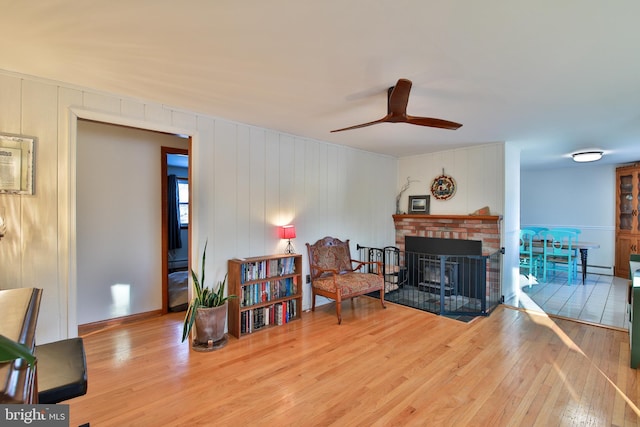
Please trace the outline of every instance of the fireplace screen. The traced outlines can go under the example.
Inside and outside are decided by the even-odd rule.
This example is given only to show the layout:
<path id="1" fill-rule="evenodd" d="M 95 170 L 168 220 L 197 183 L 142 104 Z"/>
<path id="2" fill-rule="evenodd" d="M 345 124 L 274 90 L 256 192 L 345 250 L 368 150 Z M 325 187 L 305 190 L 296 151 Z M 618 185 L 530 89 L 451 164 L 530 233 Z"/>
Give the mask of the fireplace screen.
<path id="1" fill-rule="evenodd" d="M 451 255 L 404 251 L 400 251 L 398 247 L 374 248 L 366 248 L 358 245 L 360 259 L 364 261 L 382 261 L 385 280 L 385 300 L 438 314 L 460 318 L 470 316 L 486 315 L 501 302 L 500 289 L 500 271 L 501 255 L 499 251 L 490 255 Z"/>

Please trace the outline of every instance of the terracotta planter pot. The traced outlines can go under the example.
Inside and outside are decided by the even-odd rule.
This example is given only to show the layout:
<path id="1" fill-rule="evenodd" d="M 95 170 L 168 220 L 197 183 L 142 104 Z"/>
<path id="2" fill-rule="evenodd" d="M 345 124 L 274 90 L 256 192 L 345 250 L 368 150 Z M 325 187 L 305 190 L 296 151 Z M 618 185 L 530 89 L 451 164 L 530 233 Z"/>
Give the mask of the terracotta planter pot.
<path id="1" fill-rule="evenodd" d="M 227 309 L 228 305 L 226 301 L 223 306 L 208 308 L 197 308 L 195 323 L 196 331 L 196 344 L 208 344 L 210 341 L 214 343 L 223 339 L 227 316 Z"/>

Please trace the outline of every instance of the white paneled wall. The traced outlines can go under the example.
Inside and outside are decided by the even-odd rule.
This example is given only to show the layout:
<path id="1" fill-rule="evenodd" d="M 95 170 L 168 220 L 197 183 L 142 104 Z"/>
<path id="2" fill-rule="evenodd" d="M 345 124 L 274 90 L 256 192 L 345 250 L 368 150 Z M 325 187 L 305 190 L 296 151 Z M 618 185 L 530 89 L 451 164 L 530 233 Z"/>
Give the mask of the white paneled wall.
<path id="1" fill-rule="evenodd" d="M 457 185 L 457 191 L 453 197 L 444 201 L 430 197 L 430 214 L 458 214 L 465 215 L 485 206 L 489 206 L 493 215 L 502 215 L 504 203 L 504 175 L 505 163 L 503 142 L 462 149 L 458 149 L 399 159 L 398 181 L 401 185 L 406 182 L 408 176 L 415 181 L 403 195 L 400 204 L 400 210 L 404 212 L 408 211 L 408 195 L 430 195 L 430 187 L 434 178 L 441 175 L 444 169 L 445 174 L 453 177 Z"/>
<path id="2" fill-rule="evenodd" d="M 309 272 L 304 243 L 329 235 L 351 239 L 354 251 L 356 243 L 371 246 L 383 246 L 394 242 L 392 218 L 398 176 L 396 159 L 184 111 L 163 106 L 8 72 L 0 72 L 0 131 L 37 136 L 34 196 L 0 195 L 0 207 L 4 208 L 9 227 L 7 235 L 0 243 L 0 285 L 2 289 L 37 286 L 44 289 L 37 333 L 38 342 L 43 343 L 77 334 L 77 275 L 75 234 L 76 124 L 78 118 L 82 118 L 166 132 L 192 134 L 193 240 L 191 244 L 193 259 L 198 265 L 205 239 L 209 240 L 207 272 L 211 280 L 223 278 L 228 258 L 260 255 L 283 251 L 285 245 L 277 238 L 276 225 L 292 221 L 296 226 L 298 236 L 293 243 L 297 251 L 304 254 L 304 271 Z M 310 306 L 309 287 L 305 285 L 303 306 Z"/>
<path id="3" fill-rule="evenodd" d="M 502 266 L 503 286 L 502 284 L 503 295 L 506 300 L 520 292 L 519 243 L 520 217 L 520 193 L 521 189 L 520 180 L 520 149 L 510 144 L 505 144 L 505 173 L 504 198 L 505 200 L 503 218 L 502 237 L 502 244 L 505 250 Z"/>

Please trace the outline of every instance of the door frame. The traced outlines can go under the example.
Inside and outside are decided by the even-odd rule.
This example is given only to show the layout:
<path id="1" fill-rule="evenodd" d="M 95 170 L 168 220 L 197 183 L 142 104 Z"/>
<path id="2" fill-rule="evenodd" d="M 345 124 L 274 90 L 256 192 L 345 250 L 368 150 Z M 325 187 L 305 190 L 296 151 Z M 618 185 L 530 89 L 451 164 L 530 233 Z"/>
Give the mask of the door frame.
<path id="1" fill-rule="evenodd" d="M 67 285 L 62 288 L 60 297 L 61 325 L 62 336 L 70 338 L 78 336 L 77 311 L 77 251 L 76 236 L 77 220 L 75 183 L 77 178 L 76 168 L 77 138 L 77 121 L 81 119 L 92 120 L 110 124 L 128 126 L 140 129 L 189 136 L 189 156 L 190 199 L 189 252 L 190 259 L 194 242 L 193 235 L 197 236 L 198 224 L 194 222 L 192 213 L 196 208 L 197 200 L 192 199 L 194 180 L 194 169 L 193 154 L 197 149 L 200 142 L 200 135 L 196 129 L 173 126 L 168 124 L 77 107 L 68 107 L 68 125 L 61 131 L 68 134 L 68 138 L 58 139 L 65 142 L 59 149 L 61 158 L 65 160 L 64 164 L 59 165 L 59 187 L 58 204 L 59 208 L 58 223 L 59 237 L 61 244 L 58 264 L 59 272 L 58 282 Z"/>
<path id="2" fill-rule="evenodd" d="M 162 241 L 161 248 L 162 300 L 162 314 L 166 314 L 169 312 L 168 299 L 168 226 L 167 199 L 167 178 L 168 174 L 167 155 L 172 154 L 176 154 L 187 155 L 188 159 L 189 203 L 189 222 L 187 227 L 188 239 L 188 255 L 187 268 L 189 269 L 191 265 L 191 217 L 192 211 L 191 206 L 192 196 L 191 173 L 191 159 L 189 153 L 189 149 L 184 149 L 161 146 L 161 231 Z M 191 146 L 191 142 L 189 142 L 189 147 Z"/>

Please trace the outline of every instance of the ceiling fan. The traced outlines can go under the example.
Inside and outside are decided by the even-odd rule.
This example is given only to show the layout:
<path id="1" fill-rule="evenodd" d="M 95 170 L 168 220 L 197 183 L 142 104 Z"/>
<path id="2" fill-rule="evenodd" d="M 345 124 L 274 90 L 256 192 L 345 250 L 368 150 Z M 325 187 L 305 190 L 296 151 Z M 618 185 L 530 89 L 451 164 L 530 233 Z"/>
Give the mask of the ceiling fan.
<path id="1" fill-rule="evenodd" d="M 378 120 L 331 131 L 332 132 L 337 132 L 365 127 L 376 124 L 388 122 L 393 123 L 406 123 L 423 126 L 440 128 L 454 130 L 460 128 L 462 124 L 435 118 L 411 116 L 406 113 L 410 90 L 412 86 L 412 81 L 405 79 L 399 79 L 396 85 L 388 88 L 388 112 L 386 116 Z"/>

